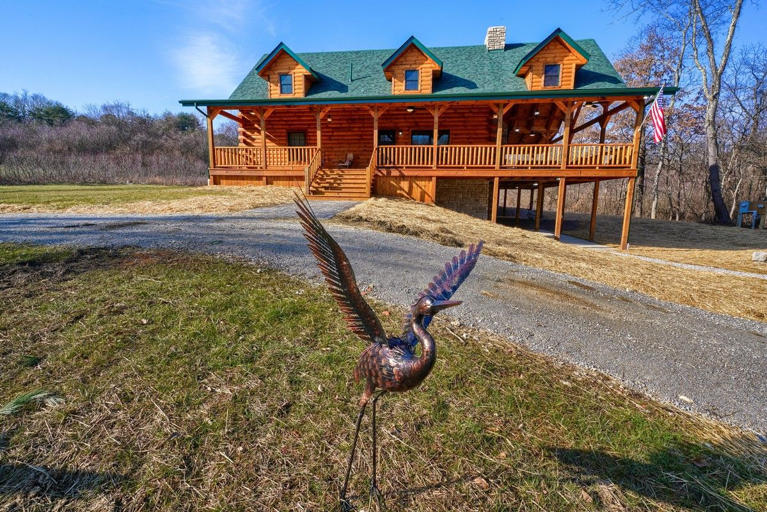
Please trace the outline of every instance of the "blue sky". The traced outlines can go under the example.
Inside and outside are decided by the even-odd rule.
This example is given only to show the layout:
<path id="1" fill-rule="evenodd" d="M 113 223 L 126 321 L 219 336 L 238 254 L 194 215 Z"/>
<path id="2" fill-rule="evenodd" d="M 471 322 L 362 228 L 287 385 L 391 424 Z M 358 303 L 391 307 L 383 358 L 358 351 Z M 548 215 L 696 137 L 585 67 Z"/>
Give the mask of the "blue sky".
<path id="1" fill-rule="evenodd" d="M 397 47 L 412 33 L 428 46 L 481 44 L 488 25 L 507 25 L 507 42 L 539 41 L 559 25 L 574 38 L 594 38 L 611 58 L 625 48 L 636 34 L 635 18 L 617 19 L 604 2 L 572 0 L 537 2 L 511 0 L 503 2 L 465 1 L 415 2 L 411 1 L 364 2 L 232 0 L 110 0 L 50 1 L 14 0 L 3 3 L 3 29 L 0 33 L 0 46 L 4 54 L 0 62 L 0 92 L 37 92 L 82 111 L 88 105 L 120 100 L 151 113 L 182 110 L 177 101 L 182 98 L 226 98 L 263 53 L 268 52 L 282 39 L 296 52 Z M 767 7 L 746 1 L 737 43 L 767 41 L 759 20 L 767 19 Z"/>

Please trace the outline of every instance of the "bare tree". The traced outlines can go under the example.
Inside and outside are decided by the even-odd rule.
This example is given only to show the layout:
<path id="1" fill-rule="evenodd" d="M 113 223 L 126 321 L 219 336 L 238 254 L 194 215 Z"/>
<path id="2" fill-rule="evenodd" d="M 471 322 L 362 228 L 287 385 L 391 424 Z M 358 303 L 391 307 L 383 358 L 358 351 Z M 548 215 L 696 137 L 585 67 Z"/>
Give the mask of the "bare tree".
<path id="1" fill-rule="evenodd" d="M 722 192 L 720 172 L 720 152 L 718 136 L 717 116 L 723 76 L 730 56 L 733 39 L 742 8 L 743 0 L 735 0 L 732 5 L 712 1 L 705 9 L 701 4 L 701 0 L 692 0 L 692 6 L 695 18 L 692 28 L 693 32 L 691 40 L 693 61 L 700 72 L 702 90 L 707 102 L 704 123 L 706 135 L 706 150 L 708 170 L 708 181 L 713 204 L 716 222 L 723 224 L 732 224 L 731 218 L 725 204 Z M 729 12 L 730 18 L 721 53 L 717 62 L 715 42 L 715 23 L 725 12 Z M 706 61 L 701 58 L 700 50 L 701 40 L 705 48 Z"/>

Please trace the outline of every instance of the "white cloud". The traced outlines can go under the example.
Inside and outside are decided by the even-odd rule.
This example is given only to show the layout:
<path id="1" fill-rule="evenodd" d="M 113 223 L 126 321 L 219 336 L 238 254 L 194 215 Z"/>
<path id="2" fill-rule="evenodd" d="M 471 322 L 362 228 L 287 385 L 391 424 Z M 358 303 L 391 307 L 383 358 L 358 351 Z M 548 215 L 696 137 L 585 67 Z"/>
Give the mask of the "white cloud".
<path id="1" fill-rule="evenodd" d="M 214 95 L 224 97 L 228 96 L 244 74 L 253 65 L 242 54 L 241 45 L 252 33 L 255 28 L 275 38 L 277 33 L 276 26 L 269 14 L 267 5 L 261 0 L 204 0 L 194 3 L 177 0 L 153 0 L 157 2 L 185 12 L 187 31 L 177 38 L 173 48 L 169 52 L 170 59 L 178 73 L 178 78 L 183 88 L 192 91 L 197 95 Z"/>
<path id="2" fill-rule="evenodd" d="M 226 39 L 214 33 L 201 33 L 187 36 L 177 48 L 172 51 L 170 56 L 179 74 L 179 79 L 183 88 L 195 91 L 197 94 L 227 96 L 236 85 L 243 71 L 235 51 Z"/>

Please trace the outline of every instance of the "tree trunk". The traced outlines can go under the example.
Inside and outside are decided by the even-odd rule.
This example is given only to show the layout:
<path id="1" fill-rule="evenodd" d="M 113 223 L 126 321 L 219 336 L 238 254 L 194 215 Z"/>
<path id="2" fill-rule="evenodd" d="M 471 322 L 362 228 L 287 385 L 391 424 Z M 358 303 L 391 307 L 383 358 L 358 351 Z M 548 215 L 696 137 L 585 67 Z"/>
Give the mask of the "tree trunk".
<path id="1" fill-rule="evenodd" d="M 708 101 L 705 118 L 706 130 L 706 142 L 708 170 L 708 182 L 715 215 L 714 221 L 718 224 L 731 225 L 732 221 L 724 201 L 721 184 L 717 134 L 715 122 L 715 116 L 718 104 L 718 98 L 713 98 Z"/>

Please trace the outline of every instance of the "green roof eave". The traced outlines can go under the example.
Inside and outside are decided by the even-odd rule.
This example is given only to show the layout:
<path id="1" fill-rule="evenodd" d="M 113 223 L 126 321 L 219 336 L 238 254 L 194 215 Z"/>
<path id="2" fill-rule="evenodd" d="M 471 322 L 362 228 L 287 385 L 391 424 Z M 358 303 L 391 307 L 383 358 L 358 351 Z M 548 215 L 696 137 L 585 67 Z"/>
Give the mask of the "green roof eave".
<path id="1" fill-rule="evenodd" d="M 546 38 L 523 57 L 514 70 L 513 74 L 517 75 L 523 66 L 542 49 L 551 42 L 554 38 L 559 37 L 562 39 L 576 51 L 580 54 L 588 61 L 591 56 L 567 34 L 560 28 L 557 28 Z"/>
<path id="2" fill-rule="evenodd" d="M 475 101 L 488 100 L 537 99 L 553 99 L 565 97 L 577 97 L 644 96 L 656 95 L 660 87 L 625 88 L 584 89 L 574 90 L 522 91 L 512 92 L 451 94 L 367 96 L 330 98 L 294 98 L 272 99 L 239 100 L 217 99 L 198 99 L 180 100 L 180 104 L 187 107 L 206 106 L 236 107 L 241 106 L 270 106 L 302 104 L 307 105 L 349 104 L 372 103 L 414 103 L 423 102 L 471 100 Z M 663 87 L 664 95 L 674 95 L 679 89 L 675 87 Z"/>
<path id="3" fill-rule="evenodd" d="M 411 35 L 397 50 L 382 63 L 382 68 L 385 69 L 411 45 L 414 45 L 421 51 L 438 65 L 440 69 L 443 67 L 443 62 L 414 36 Z"/>
<path id="4" fill-rule="evenodd" d="M 280 42 L 268 55 L 262 58 L 255 68 L 256 72 L 259 72 L 265 68 L 277 55 L 280 51 L 284 51 L 292 58 L 307 70 L 315 79 L 320 79 L 313 69 L 287 46 L 284 42 Z"/>

